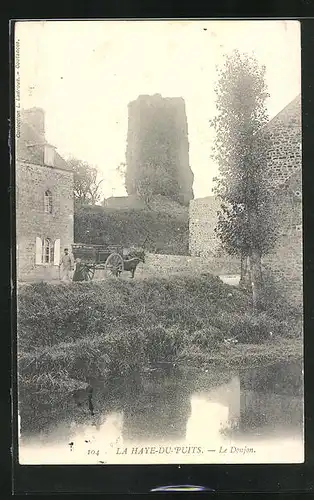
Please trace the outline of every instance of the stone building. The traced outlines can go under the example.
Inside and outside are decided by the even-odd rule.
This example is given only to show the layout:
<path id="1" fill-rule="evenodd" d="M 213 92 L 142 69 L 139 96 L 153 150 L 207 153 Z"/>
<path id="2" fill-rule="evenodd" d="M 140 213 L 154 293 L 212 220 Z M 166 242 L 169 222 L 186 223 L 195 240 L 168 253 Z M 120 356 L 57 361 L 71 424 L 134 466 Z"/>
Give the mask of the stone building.
<path id="1" fill-rule="evenodd" d="M 145 169 L 150 168 L 148 184 L 155 186 L 151 195 L 162 195 L 172 197 L 171 187 L 175 184 L 174 190 L 179 192 L 179 202 L 186 205 L 193 199 L 193 192 L 192 188 L 194 177 L 189 162 L 188 126 L 184 98 L 163 98 L 159 93 L 152 96 L 142 95 L 134 101 L 129 103 L 128 110 L 128 128 L 126 158 L 127 169 L 126 174 L 126 188 L 128 195 L 137 194 L 137 185 L 145 178 Z"/>
<path id="2" fill-rule="evenodd" d="M 302 299 L 302 141 L 301 118 L 301 96 L 299 95 L 271 120 L 264 128 L 272 139 L 272 148 L 269 153 L 269 171 L 273 187 L 273 210 L 274 216 L 279 223 L 280 233 L 276 246 L 272 253 L 264 257 L 263 265 L 271 271 L 276 280 L 281 283 L 290 299 L 299 303 Z M 191 255 L 214 255 L 219 247 L 219 243 L 214 232 L 217 221 L 217 212 L 219 208 L 219 202 L 214 196 L 190 201 L 189 222 L 189 246 Z"/>
<path id="3" fill-rule="evenodd" d="M 216 256 L 219 250 L 220 246 L 219 240 L 215 236 L 214 230 L 217 222 L 217 213 L 220 207 L 218 199 L 214 196 L 203 197 L 191 201 L 189 211 L 189 248 L 191 256 L 205 257 Z"/>
<path id="4" fill-rule="evenodd" d="M 17 254 L 17 279 L 21 281 L 45 280 L 58 279 L 60 255 L 64 248 L 70 247 L 73 242 L 74 211 L 73 190 L 73 173 L 68 169 L 66 161 L 58 154 L 55 147 L 48 143 L 45 138 L 45 118 L 44 111 L 39 108 L 32 108 L 22 112 L 18 136 L 16 143 L 16 232 Z"/>

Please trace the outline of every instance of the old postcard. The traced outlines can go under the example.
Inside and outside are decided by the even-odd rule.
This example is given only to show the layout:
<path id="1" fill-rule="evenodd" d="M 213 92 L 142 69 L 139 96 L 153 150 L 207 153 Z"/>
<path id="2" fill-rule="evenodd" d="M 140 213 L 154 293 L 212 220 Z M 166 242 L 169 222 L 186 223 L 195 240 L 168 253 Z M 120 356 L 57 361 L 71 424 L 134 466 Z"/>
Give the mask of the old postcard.
<path id="1" fill-rule="evenodd" d="M 15 24 L 15 161 L 19 464 L 225 464 L 300 463 L 304 462 L 302 227 L 302 166 L 300 26 L 297 21 L 142 20 L 138 21 L 20 21 Z"/>

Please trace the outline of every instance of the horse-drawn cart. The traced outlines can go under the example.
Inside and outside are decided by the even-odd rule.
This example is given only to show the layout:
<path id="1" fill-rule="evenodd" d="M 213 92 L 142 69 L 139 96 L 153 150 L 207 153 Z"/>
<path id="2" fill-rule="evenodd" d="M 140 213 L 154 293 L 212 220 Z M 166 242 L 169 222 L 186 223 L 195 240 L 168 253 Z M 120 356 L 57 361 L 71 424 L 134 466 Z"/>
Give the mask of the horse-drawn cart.
<path id="1" fill-rule="evenodd" d="M 75 260 L 75 264 L 76 268 L 73 277 L 73 281 L 89 281 L 93 279 L 96 270 L 102 270 L 106 273 L 112 276 L 119 277 L 123 271 L 129 271 L 131 274 L 131 278 L 133 278 L 137 267 L 140 262 L 145 263 L 145 254 L 144 247 L 139 249 L 132 249 L 126 250 L 122 245 L 107 245 L 79 244 L 72 244 L 72 253 Z"/>
<path id="2" fill-rule="evenodd" d="M 124 271 L 124 265 L 123 254 L 124 250 L 122 246 L 118 245 L 103 245 L 81 244 L 72 244 L 72 253 L 76 263 L 76 268 L 79 268 L 79 272 L 83 280 L 88 281 L 93 280 L 96 270 L 103 270 L 109 274 L 114 276 L 118 276 Z"/>

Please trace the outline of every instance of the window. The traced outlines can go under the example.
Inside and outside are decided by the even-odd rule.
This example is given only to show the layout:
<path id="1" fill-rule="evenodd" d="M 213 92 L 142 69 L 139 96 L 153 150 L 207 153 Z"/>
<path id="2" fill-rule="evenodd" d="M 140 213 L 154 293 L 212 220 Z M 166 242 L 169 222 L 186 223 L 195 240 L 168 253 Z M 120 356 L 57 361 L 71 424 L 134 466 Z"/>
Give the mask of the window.
<path id="1" fill-rule="evenodd" d="M 35 261 L 36 265 L 43 265 L 48 264 L 59 265 L 60 257 L 60 239 L 57 239 L 53 242 L 50 238 L 44 238 L 36 237 L 36 254 Z"/>
<path id="2" fill-rule="evenodd" d="M 43 240 L 42 247 L 42 262 L 45 264 L 49 264 L 53 262 L 54 260 L 54 248 L 52 242 L 49 238 L 47 238 Z"/>
<path id="3" fill-rule="evenodd" d="M 52 195 L 50 191 L 48 190 L 47 190 L 44 195 L 44 205 L 45 213 L 51 214 L 52 212 Z"/>

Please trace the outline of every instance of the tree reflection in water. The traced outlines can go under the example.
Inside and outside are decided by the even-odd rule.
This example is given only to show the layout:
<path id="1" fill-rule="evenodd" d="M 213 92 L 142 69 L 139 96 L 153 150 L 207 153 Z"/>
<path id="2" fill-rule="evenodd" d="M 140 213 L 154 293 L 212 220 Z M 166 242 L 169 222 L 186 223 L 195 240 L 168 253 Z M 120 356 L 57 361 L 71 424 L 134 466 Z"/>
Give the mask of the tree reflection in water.
<path id="1" fill-rule="evenodd" d="M 282 425 L 286 430 L 302 428 L 303 420 L 302 387 L 302 365 L 297 363 L 283 366 L 278 364 L 251 369 L 243 369 L 238 373 L 216 368 L 208 369 L 207 373 L 193 372 L 170 372 L 164 369 L 153 373 L 136 383 L 132 382 L 123 403 L 124 422 L 123 427 L 123 436 L 126 440 L 141 441 L 158 440 L 159 442 L 199 438 L 211 439 L 215 436 L 226 434 L 233 436 L 244 433 L 257 435 L 265 433 L 270 434 Z"/>
<path id="2" fill-rule="evenodd" d="M 191 412 L 190 394 L 191 390 L 185 380 L 176 371 L 161 369 L 163 370 L 157 370 L 142 379 L 140 389 L 137 387 L 137 395 L 136 399 L 132 398 L 132 391 L 125 402 L 124 407 L 123 439 L 129 441 L 140 441 L 144 442 L 153 441 L 163 442 L 167 440 L 175 441 L 185 438 L 187 421 Z"/>

